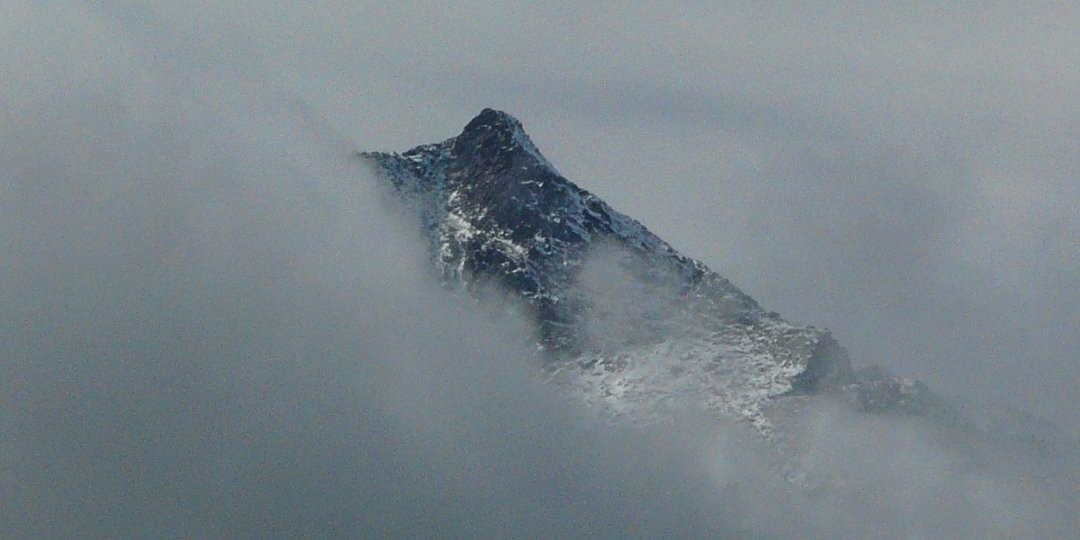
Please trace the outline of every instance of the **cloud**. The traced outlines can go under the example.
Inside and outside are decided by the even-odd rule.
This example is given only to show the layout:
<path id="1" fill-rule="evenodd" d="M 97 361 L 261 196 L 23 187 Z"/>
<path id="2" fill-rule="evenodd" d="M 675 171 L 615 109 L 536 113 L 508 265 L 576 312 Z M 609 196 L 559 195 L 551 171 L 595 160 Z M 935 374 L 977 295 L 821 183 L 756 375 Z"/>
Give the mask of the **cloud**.
<path id="1" fill-rule="evenodd" d="M 447 13 L 420 1 L 410 10 L 343 11 L 331 25 L 314 15 L 303 16 L 317 37 L 293 47 L 260 23 L 241 23 L 255 42 L 275 44 L 292 85 L 364 149 L 398 149 L 451 136 L 481 107 L 495 106 L 515 113 L 559 170 L 741 286 L 765 306 L 798 321 L 831 328 L 859 363 L 880 363 L 966 398 L 986 396 L 1054 418 L 1066 427 L 1080 424 L 1070 381 L 1077 380 L 1076 294 L 1077 212 L 1075 127 L 1078 119 L 1071 102 L 1080 84 L 1067 51 L 1075 50 L 1076 9 L 1053 7 L 919 6 L 873 9 L 739 7 L 684 3 L 679 6 L 624 8 L 605 3 L 580 9 L 499 7 L 459 4 Z"/>
<path id="2" fill-rule="evenodd" d="M 674 456 L 633 434 L 608 437 L 583 424 L 540 385 L 523 323 L 494 321 L 432 283 L 410 222 L 383 210 L 378 189 L 345 148 L 308 124 L 310 117 L 255 80 L 206 74 L 198 62 L 116 51 L 149 38 L 126 33 L 118 22 L 81 11 L 95 31 L 77 32 L 45 47 L 58 64 L 46 77 L 56 93 L 34 97 L 29 90 L 4 133 L 4 236 L 10 263 L 5 272 L 3 375 L 0 460 L 5 536 L 103 536 L 434 535 L 612 534 L 693 528 L 697 520 L 682 511 L 701 489 Z M 62 68 L 85 53 L 102 57 L 111 74 L 100 79 Z M 168 37 L 141 51 L 167 49 Z"/>
<path id="3" fill-rule="evenodd" d="M 0 536 L 594 536 L 821 536 L 849 532 L 898 536 L 926 530 L 993 531 L 1002 515 L 1039 532 L 1056 532 L 1064 519 L 1043 499 L 992 478 L 983 483 L 925 435 L 878 420 L 855 420 L 825 409 L 810 425 L 810 451 L 831 468 L 865 479 L 866 506 L 812 498 L 774 477 L 756 444 L 698 417 L 662 427 L 598 427 L 538 381 L 522 321 L 477 313 L 471 302 L 432 285 L 411 222 L 383 208 L 381 191 L 349 157 L 353 146 L 335 134 L 348 121 L 383 129 L 391 116 L 359 114 L 330 128 L 266 73 L 304 73 L 280 55 L 300 50 L 309 59 L 326 45 L 293 48 L 291 35 L 320 37 L 319 29 L 348 30 L 348 21 L 374 25 L 365 12 L 346 13 L 340 28 L 285 7 L 260 18 L 242 6 L 223 11 L 201 4 L 90 9 L 15 2 L 0 33 L 14 45 L 0 48 L 5 81 L 0 132 L 1 327 L 6 337 L 0 345 Z M 264 56 L 253 55 L 266 31 L 289 29 Z M 390 89 L 385 69 L 348 74 L 356 81 L 372 74 L 372 88 Z M 450 17 L 463 26 L 467 11 Z M 393 58 L 387 48 L 375 60 Z"/>

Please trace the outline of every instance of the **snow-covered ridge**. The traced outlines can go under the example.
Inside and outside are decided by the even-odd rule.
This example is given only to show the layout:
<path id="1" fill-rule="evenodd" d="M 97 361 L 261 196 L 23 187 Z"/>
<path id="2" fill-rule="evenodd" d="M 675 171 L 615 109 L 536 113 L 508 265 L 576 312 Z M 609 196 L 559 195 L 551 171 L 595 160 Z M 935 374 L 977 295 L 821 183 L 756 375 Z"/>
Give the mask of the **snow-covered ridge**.
<path id="1" fill-rule="evenodd" d="M 765 434 L 772 426 L 762 413 L 765 400 L 797 391 L 812 365 L 823 331 L 792 325 L 765 310 L 729 282 L 699 262 L 682 255 L 634 219 L 612 209 L 607 203 L 561 176 L 534 145 L 517 119 L 504 112 L 485 109 L 457 136 L 436 144 L 422 145 L 402 153 L 368 153 L 362 155 L 417 209 L 431 242 L 433 265 L 447 284 L 467 287 L 493 280 L 518 295 L 532 309 L 538 328 L 538 345 L 553 356 L 552 373 L 605 415 L 615 418 L 629 413 L 643 418 L 673 399 L 747 421 Z M 842 352 L 821 362 L 840 364 L 826 384 L 839 384 L 850 370 Z"/>
<path id="2" fill-rule="evenodd" d="M 493 283 L 519 299 L 519 310 L 535 323 L 537 347 L 546 353 L 545 373 L 552 385 L 593 415 L 609 422 L 654 423 L 689 412 L 727 424 L 743 424 L 765 441 L 763 457 L 779 475 L 805 488 L 852 485 L 852 479 L 833 475 L 823 453 L 812 450 L 819 441 L 812 414 L 820 405 L 845 407 L 858 413 L 905 417 L 948 433 L 961 433 L 953 441 L 982 441 L 991 439 L 975 432 L 960 410 L 919 382 L 870 367 L 854 372 L 844 349 L 826 330 L 793 324 L 766 310 L 704 264 L 681 254 L 638 222 L 562 176 L 542 155 L 514 117 L 487 108 L 454 137 L 401 152 L 360 154 L 415 214 L 430 242 L 432 266 L 446 285 L 479 294 Z M 1025 442 L 1030 431 L 1014 430 Z"/>
<path id="3" fill-rule="evenodd" d="M 431 245 L 432 264 L 445 284 L 472 290 L 494 282 L 518 297 L 537 326 L 537 346 L 548 353 L 551 379 L 608 419 L 645 420 L 675 408 L 695 408 L 750 425 L 766 437 L 773 437 L 777 427 L 769 412 L 781 397 L 828 393 L 845 396 L 866 410 L 883 409 L 923 399 L 913 383 L 891 378 L 858 382 L 843 348 L 825 330 L 787 323 L 700 262 L 682 255 L 641 224 L 560 175 L 529 138 L 519 121 L 507 113 L 485 108 L 455 137 L 402 152 L 372 152 L 360 154 L 417 213 Z"/>

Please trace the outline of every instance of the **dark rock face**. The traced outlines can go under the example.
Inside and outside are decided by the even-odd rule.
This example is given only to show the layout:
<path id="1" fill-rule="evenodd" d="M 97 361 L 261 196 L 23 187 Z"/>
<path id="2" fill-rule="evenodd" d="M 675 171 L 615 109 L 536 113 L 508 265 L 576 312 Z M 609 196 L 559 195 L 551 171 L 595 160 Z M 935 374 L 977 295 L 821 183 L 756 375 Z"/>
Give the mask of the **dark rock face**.
<path id="1" fill-rule="evenodd" d="M 503 112 L 486 109 L 468 123 L 458 136 L 398 153 L 367 152 L 360 155 L 416 210 L 429 239 L 434 266 L 445 284 L 473 289 L 494 285 L 521 299 L 537 328 L 537 342 L 554 360 L 577 360 L 584 370 L 604 374 L 624 374 L 657 356 L 647 348 L 666 343 L 700 367 L 700 373 L 681 364 L 670 369 L 717 382 L 702 383 L 702 400 L 714 402 L 715 384 L 753 387 L 736 398 L 732 407 L 762 427 L 768 423 L 755 415 L 755 400 L 825 393 L 843 394 L 861 411 L 937 415 L 950 413 L 943 401 L 920 384 L 887 374 L 855 377 L 847 352 L 827 331 L 789 324 L 773 312 L 766 312 L 751 298 L 698 261 L 683 256 L 635 220 L 612 209 L 608 204 L 560 175 L 534 145 L 517 119 Z M 602 374 L 589 379 L 593 391 L 612 394 Z M 709 379 L 725 373 L 728 379 Z"/>
<path id="2" fill-rule="evenodd" d="M 855 382 L 847 351 L 834 339 L 830 333 L 826 332 L 817 343 L 806 366 L 806 370 L 792 378 L 792 392 L 798 394 L 811 394 L 830 389 L 836 389 L 843 385 Z"/>
<path id="3" fill-rule="evenodd" d="M 941 426 L 950 427 L 969 427 L 970 423 L 957 407 L 935 393 L 923 382 L 897 376 L 878 366 L 872 366 L 858 370 L 853 375 L 855 382 L 844 388 L 844 394 L 856 409 L 870 414 L 898 414 L 929 419 Z"/>
<path id="4" fill-rule="evenodd" d="M 1074 445 L 1027 420 L 1012 420 L 989 432 L 977 430 L 958 409 L 921 383 L 872 367 L 854 372 L 847 352 L 828 331 L 788 323 L 777 313 L 764 311 L 753 299 L 698 261 L 683 256 L 649 230 L 559 174 L 533 144 L 516 119 L 502 112 L 486 108 L 455 137 L 402 152 L 372 152 L 359 154 L 416 215 L 428 241 L 435 275 L 448 287 L 461 287 L 475 294 L 490 287 L 508 295 L 535 326 L 536 345 L 546 352 L 548 379 L 610 420 L 647 421 L 664 417 L 666 410 L 704 409 L 716 420 L 749 424 L 776 454 L 766 458 L 782 476 L 804 487 L 847 484 L 850 479 L 831 477 L 828 467 L 818 472 L 814 455 L 804 450 L 816 439 L 804 416 L 821 403 L 838 404 L 859 413 L 905 417 L 948 434 L 962 454 L 992 464 L 1003 454 L 987 443 L 1053 456 Z M 1051 478 L 1056 472 L 1049 465 L 1035 472 Z"/>
<path id="5" fill-rule="evenodd" d="M 447 283 L 462 283 L 469 287 L 491 280 L 526 299 L 538 323 L 542 344 L 551 351 L 575 353 L 590 346 L 576 326 L 587 301 L 576 291 L 576 282 L 586 260 L 596 246 L 618 249 L 626 266 L 636 265 L 645 280 L 674 275 L 681 295 L 714 305 L 708 316 L 750 323 L 766 315 L 752 299 L 700 263 L 682 256 L 635 220 L 615 211 L 600 199 L 561 176 L 533 145 L 518 120 L 503 112 L 485 109 L 467 125 L 461 134 L 442 143 L 419 146 L 403 153 L 366 153 L 361 155 L 419 208 L 431 240 L 436 264 Z"/>

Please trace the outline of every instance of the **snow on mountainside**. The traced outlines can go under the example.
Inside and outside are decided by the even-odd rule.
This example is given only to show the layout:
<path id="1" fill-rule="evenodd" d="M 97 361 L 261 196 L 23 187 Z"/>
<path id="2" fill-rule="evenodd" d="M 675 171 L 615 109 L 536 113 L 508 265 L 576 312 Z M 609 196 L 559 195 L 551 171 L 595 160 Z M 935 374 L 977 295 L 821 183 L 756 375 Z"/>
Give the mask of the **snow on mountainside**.
<path id="1" fill-rule="evenodd" d="M 777 474 L 806 490 L 855 504 L 881 481 L 936 486 L 943 480 L 912 465 L 905 448 L 920 447 L 925 455 L 972 468 L 965 485 L 980 491 L 988 474 L 1046 496 L 1047 504 L 1075 516 L 1080 493 L 1080 458 L 1074 441 L 1023 419 L 1006 421 L 1006 428 L 984 429 L 921 383 L 875 367 L 853 370 L 845 349 L 825 330 L 790 323 L 768 311 L 702 263 L 682 255 L 642 225 L 560 175 L 533 144 L 516 119 L 505 113 L 485 108 L 458 136 L 398 153 L 367 152 L 359 154 L 417 217 L 429 242 L 433 269 L 446 286 L 463 288 L 483 298 L 511 299 L 512 307 L 534 323 L 536 344 L 546 359 L 544 368 L 553 384 L 609 422 L 651 423 L 686 413 L 750 427 L 763 451 L 757 454 Z M 862 452 L 897 462 L 882 468 L 846 465 Z M 909 434 L 941 450 L 927 450 L 905 438 Z M 491 296 L 482 293 L 491 288 L 501 293 Z"/>
<path id="2" fill-rule="evenodd" d="M 827 392 L 850 397 L 852 404 L 869 411 L 922 400 L 912 382 L 884 375 L 871 380 L 857 380 L 845 351 L 825 330 L 787 323 L 698 261 L 683 256 L 642 225 L 560 175 L 533 144 L 518 120 L 503 112 L 485 108 L 458 136 L 398 153 L 368 152 L 359 154 L 416 210 L 429 239 L 434 267 L 447 285 L 478 289 L 495 284 L 520 298 L 537 331 L 536 343 L 550 358 L 547 366 L 552 378 L 611 418 L 647 419 L 670 409 L 704 409 L 733 421 L 747 422 L 768 439 L 774 436 L 774 422 L 768 411 L 775 398 Z M 920 413 L 917 405 L 907 412 Z"/>

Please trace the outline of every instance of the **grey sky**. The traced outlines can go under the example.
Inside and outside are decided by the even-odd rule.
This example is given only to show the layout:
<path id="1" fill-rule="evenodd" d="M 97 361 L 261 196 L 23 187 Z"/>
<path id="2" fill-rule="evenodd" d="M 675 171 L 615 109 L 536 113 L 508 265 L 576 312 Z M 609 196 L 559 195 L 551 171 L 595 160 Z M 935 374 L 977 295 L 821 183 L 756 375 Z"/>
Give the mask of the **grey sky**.
<path id="1" fill-rule="evenodd" d="M 242 29 L 233 47 L 259 56 L 269 76 L 303 99 L 361 149 L 400 149 L 454 135 L 482 106 L 498 107 L 514 113 L 561 172 L 640 220 L 689 255 L 702 259 L 768 306 L 797 321 L 832 328 L 858 362 L 882 364 L 953 394 L 1003 400 L 1057 418 L 1071 428 L 1080 425 L 1075 385 L 1080 379 L 1080 181 L 1080 115 L 1074 101 L 1080 93 L 1080 9 L 1060 3 L 865 6 L 805 3 L 772 7 L 689 2 L 650 7 L 606 2 L 571 8 L 559 2 L 491 6 L 487 3 L 365 3 L 359 7 L 329 1 L 306 7 L 236 7 L 225 13 L 170 13 L 219 28 Z"/>
<path id="2" fill-rule="evenodd" d="M 425 282 L 421 249 L 347 156 L 352 149 L 399 149 L 452 136 L 484 105 L 515 113 L 559 170 L 731 279 L 768 306 L 798 321 L 832 328 L 858 360 L 921 377 L 943 392 L 1006 401 L 1075 425 L 1077 367 L 1078 132 L 1075 12 L 1048 5 L 1033 11 L 973 6 L 964 11 L 906 8 L 902 11 L 717 9 L 707 3 L 627 10 L 608 4 L 569 9 L 558 3 L 515 6 L 311 2 L 281 3 L 31 3 L 16 0 L 0 22 L 0 249 L 0 329 L 0 513 L 5 536 L 247 536 L 280 533 L 458 535 L 485 532 L 615 535 L 730 531 L 777 537 L 944 531 L 977 536 L 1006 527 L 1050 537 L 1062 523 L 1028 486 L 965 473 L 953 457 L 902 426 L 826 414 L 808 419 L 816 450 L 857 472 L 877 499 L 823 505 L 771 483 L 744 444 L 689 423 L 662 431 L 597 431 L 557 403 L 532 379 L 514 321 L 491 322 Z"/>

